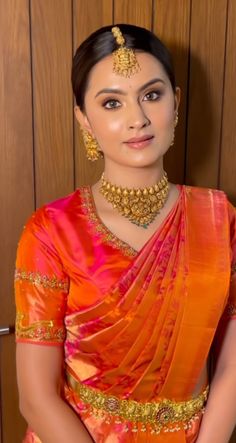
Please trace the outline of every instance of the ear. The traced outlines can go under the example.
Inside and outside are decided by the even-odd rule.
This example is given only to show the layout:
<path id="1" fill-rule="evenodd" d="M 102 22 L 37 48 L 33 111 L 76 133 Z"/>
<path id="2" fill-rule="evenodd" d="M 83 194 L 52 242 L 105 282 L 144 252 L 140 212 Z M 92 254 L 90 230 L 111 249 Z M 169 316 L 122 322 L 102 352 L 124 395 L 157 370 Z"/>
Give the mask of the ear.
<path id="1" fill-rule="evenodd" d="M 174 97 L 175 105 L 174 109 L 177 113 L 179 107 L 181 96 L 181 89 L 178 87 L 176 87 L 175 90 L 175 99 Z"/>
<path id="2" fill-rule="evenodd" d="M 77 104 L 74 108 L 74 110 L 75 116 L 82 130 L 84 130 L 83 129 L 87 131 L 93 136 L 93 133 L 88 119 L 85 113 L 81 111 L 81 110 Z"/>

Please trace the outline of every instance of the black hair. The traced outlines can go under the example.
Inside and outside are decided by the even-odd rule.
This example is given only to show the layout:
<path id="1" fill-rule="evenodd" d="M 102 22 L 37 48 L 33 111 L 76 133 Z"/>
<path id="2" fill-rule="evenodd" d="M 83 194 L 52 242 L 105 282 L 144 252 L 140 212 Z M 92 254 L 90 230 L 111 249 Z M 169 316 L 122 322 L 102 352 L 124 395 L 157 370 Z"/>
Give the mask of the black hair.
<path id="1" fill-rule="evenodd" d="M 109 55 L 119 47 L 111 31 L 113 25 L 103 27 L 91 34 L 78 48 L 73 59 L 71 80 L 76 102 L 80 109 L 84 112 L 84 100 L 90 72 L 94 65 L 104 58 Z M 128 48 L 146 52 L 154 56 L 162 65 L 170 81 L 174 94 L 175 92 L 175 75 L 171 56 L 168 50 L 161 40 L 151 32 L 144 28 L 132 25 L 124 24 L 117 24 L 121 31 L 125 39 L 125 46 Z"/>

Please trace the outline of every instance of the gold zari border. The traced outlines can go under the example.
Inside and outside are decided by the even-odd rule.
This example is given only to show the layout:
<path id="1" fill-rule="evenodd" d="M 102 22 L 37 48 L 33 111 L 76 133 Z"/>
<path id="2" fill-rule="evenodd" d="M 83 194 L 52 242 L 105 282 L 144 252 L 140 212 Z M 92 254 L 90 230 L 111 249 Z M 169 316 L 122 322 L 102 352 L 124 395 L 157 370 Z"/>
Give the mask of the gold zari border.
<path id="1" fill-rule="evenodd" d="M 130 257 L 134 257 L 137 253 L 133 248 L 126 243 L 120 239 L 107 228 L 102 222 L 96 213 L 96 210 L 94 206 L 93 197 L 90 192 L 92 192 L 89 187 L 85 187 L 80 189 L 82 200 L 83 200 L 82 207 L 84 213 L 88 216 L 90 223 L 94 226 L 95 230 L 102 238 L 104 242 L 110 245 L 123 252 L 126 256 Z"/>
<path id="2" fill-rule="evenodd" d="M 114 423 L 122 423 L 124 420 L 130 423 L 132 432 L 137 432 L 139 424 L 141 427 L 141 431 L 145 432 L 151 426 L 151 433 L 172 432 L 182 429 L 187 429 L 191 427 L 193 421 L 200 418 L 200 416 L 204 411 L 204 406 L 206 402 L 209 390 L 208 386 L 203 393 L 194 398 L 187 401 L 180 402 L 176 402 L 166 399 L 159 402 L 151 402 L 143 403 L 131 400 L 124 400 L 117 397 L 108 395 L 77 381 L 71 374 L 67 373 L 68 384 L 86 406 L 89 407 L 88 411 L 92 414 L 100 418 L 104 418 L 108 423 L 111 422 L 112 417 L 116 419 Z"/>
<path id="3" fill-rule="evenodd" d="M 27 281 L 32 284 L 35 285 L 40 285 L 46 288 L 54 289 L 63 291 L 68 292 L 69 286 L 67 281 L 60 280 L 55 276 L 51 277 L 50 279 L 47 275 L 43 275 L 38 272 L 34 272 L 19 270 L 21 269 L 16 269 L 15 272 L 15 280 L 18 281 Z"/>
<path id="4" fill-rule="evenodd" d="M 47 320 L 39 321 L 35 322 L 29 326 L 24 326 L 22 323 L 26 316 L 25 314 L 18 312 L 16 316 L 16 325 L 15 329 L 16 333 L 16 339 L 25 339 L 32 340 L 40 342 L 44 342 L 51 341 L 60 343 L 65 340 L 65 331 L 64 327 L 57 328 L 52 320 Z"/>

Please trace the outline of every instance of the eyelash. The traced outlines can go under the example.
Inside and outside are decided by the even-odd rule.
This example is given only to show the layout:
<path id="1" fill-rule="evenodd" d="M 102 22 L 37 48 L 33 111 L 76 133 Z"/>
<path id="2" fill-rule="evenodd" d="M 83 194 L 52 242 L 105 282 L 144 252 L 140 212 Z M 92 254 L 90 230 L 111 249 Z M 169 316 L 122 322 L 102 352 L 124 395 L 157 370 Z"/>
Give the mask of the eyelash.
<path id="1" fill-rule="evenodd" d="M 119 107 L 120 106 L 108 107 L 107 108 L 107 104 L 114 102 L 119 103 L 119 101 L 115 99 L 107 99 L 103 104 L 102 102 L 102 106 L 106 109 L 115 109 Z"/>
<path id="2" fill-rule="evenodd" d="M 109 110 L 112 109 L 116 109 L 120 107 L 121 106 L 117 106 L 107 107 L 107 103 L 108 104 L 112 102 L 114 103 L 118 103 L 120 102 L 116 99 L 112 98 L 108 99 L 105 99 L 107 100 L 103 102 L 102 105 L 104 108 Z M 147 92 L 144 97 L 148 96 L 146 95 L 156 94 L 157 96 L 156 98 L 148 100 L 144 100 L 147 101 L 158 101 L 161 97 L 163 93 L 159 90 L 152 90 L 148 92 Z"/>
<path id="3" fill-rule="evenodd" d="M 149 100 L 151 101 L 155 101 L 159 100 L 162 94 L 162 91 L 158 90 L 152 90 L 145 94 L 145 96 L 153 94 L 156 94 L 158 97 L 154 99 Z"/>

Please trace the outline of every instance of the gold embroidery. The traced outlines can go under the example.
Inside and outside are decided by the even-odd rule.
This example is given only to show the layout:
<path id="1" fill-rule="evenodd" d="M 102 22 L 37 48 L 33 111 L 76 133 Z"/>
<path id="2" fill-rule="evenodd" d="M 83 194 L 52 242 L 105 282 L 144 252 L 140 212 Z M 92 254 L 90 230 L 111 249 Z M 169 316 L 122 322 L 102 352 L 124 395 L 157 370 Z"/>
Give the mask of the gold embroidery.
<path id="1" fill-rule="evenodd" d="M 91 191 L 89 187 L 85 187 L 80 189 L 81 194 L 83 202 L 82 204 L 83 212 L 88 215 L 90 221 L 95 228 L 96 232 L 102 236 L 103 241 L 116 248 L 121 250 L 126 255 L 130 257 L 137 255 L 137 251 L 136 251 L 130 246 L 126 243 L 118 238 L 105 226 L 97 215 L 91 195 Z"/>
<path id="2" fill-rule="evenodd" d="M 59 290 L 61 290 L 65 292 L 68 292 L 69 286 L 67 281 L 60 280 L 55 276 L 54 276 L 50 278 L 46 275 L 43 275 L 37 272 L 24 271 L 19 269 L 16 269 L 15 274 L 15 278 L 16 282 L 18 280 L 27 281 L 37 286 L 38 285 L 42 286 L 45 288 L 49 288 Z"/>
<path id="3" fill-rule="evenodd" d="M 204 392 L 194 398 L 184 402 L 176 402 L 166 399 L 164 399 L 159 402 L 151 402 L 143 403 L 131 400 L 120 399 L 116 396 L 104 394 L 104 393 L 79 382 L 74 377 L 67 373 L 67 379 L 70 386 L 88 408 L 82 411 L 88 412 L 97 416 L 102 417 L 110 423 L 113 417 L 116 423 L 126 421 L 130 422 L 132 432 L 136 432 L 139 424 L 143 432 L 150 426 L 151 433 L 172 432 L 182 429 L 188 429 L 194 420 L 198 419 L 204 411 L 204 406 L 207 399 L 209 388 L 207 387 Z"/>
<path id="4" fill-rule="evenodd" d="M 16 318 L 16 339 L 25 339 L 38 341 L 43 342 L 51 341 L 60 343 L 65 340 L 65 330 L 63 326 L 59 328 L 55 326 L 54 322 L 51 320 L 38 321 L 33 323 L 29 326 L 24 326 L 23 321 L 26 317 L 26 315 L 22 313 L 17 313 Z"/>
<path id="5" fill-rule="evenodd" d="M 229 303 L 226 308 L 226 312 L 227 316 L 232 317 L 236 315 L 236 305 L 232 304 L 234 303 Z"/>

